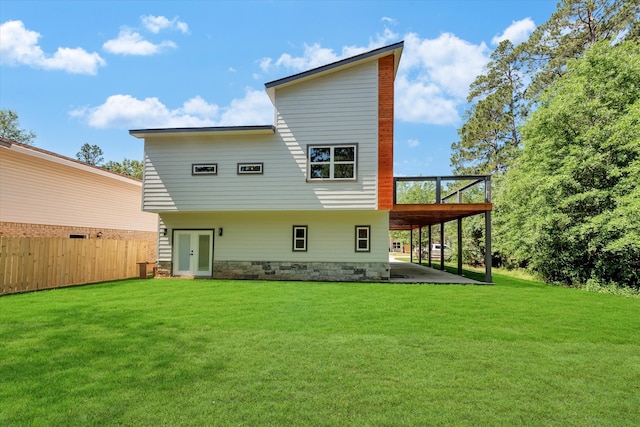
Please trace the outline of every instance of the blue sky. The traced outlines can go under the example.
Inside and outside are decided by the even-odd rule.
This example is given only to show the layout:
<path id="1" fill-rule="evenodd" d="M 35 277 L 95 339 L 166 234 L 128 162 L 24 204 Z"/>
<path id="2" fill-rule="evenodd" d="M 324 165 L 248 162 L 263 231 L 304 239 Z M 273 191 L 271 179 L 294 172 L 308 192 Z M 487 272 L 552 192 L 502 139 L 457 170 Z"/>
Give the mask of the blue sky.
<path id="1" fill-rule="evenodd" d="M 468 87 L 486 63 L 497 43 L 505 37 L 518 44 L 555 11 L 556 0 L 346 1 L 162 1 L 2 0 L 0 7 L 0 108 L 14 110 L 19 114 L 20 127 L 37 133 L 36 146 L 74 158 L 84 142 L 102 147 L 105 160 L 143 159 L 143 142 L 127 134 L 131 128 L 251 125 L 273 124 L 274 110 L 264 90 L 264 83 L 402 40 L 406 41 L 396 81 L 395 175 L 449 175 L 450 148 L 462 123 Z"/>

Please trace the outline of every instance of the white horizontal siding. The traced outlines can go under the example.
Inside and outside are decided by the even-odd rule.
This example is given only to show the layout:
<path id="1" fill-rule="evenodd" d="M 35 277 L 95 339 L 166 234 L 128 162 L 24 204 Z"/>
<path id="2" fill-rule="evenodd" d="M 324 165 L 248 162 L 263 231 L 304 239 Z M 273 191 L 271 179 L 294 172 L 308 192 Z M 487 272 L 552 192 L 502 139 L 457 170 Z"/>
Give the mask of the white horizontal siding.
<path id="1" fill-rule="evenodd" d="M 277 131 L 274 135 L 228 135 L 203 137 L 190 135 L 150 137 L 145 140 L 144 210 L 155 212 L 182 211 L 304 210 L 325 209 L 377 209 L 377 64 L 373 62 L 276 91 Z M 306 182 L 306 153 L 308 144 L 335 144 L 340 143 L 358 143 L 357 181 Z M 264 162 L 264 175 L 237 175 L 236 170 L 238 162 Z M 191 176 L 192 163 L 218 163 L 218 175 Z"/>
<path id="2" fill-rule="evenodd" d="M 161 237 L 159 251 L 161 261 L 171 261 L 171 237 L 174 229 L 214 229 L 214 261 L 293 261 L 348 262 L 352 261 L 365 262 L 388 262 L 388 211 L 333 211 L 329 212 L 311 211 L 286 211 L 282 212 L 262 211 L 257 212 L 183 213 L 161 213 L 163 223 L 169 230 L 166 240 Z M 371 225 L 371 252 L 355 252 L 355 225 Z M 292 252 L 292 229 L 294 225 L 308 225 L 308 252 Z M 217 231 L 223 228 L 223 235 L 219 236 Z"/>
<path id="3" fill-rule="evenodd" d="M 0 153 L 0 221 L 21 223 L 84 227 L 96 227 L 126 230 L 153 231 L 157 230 L 157 215 L 141 211 L 142 187 L 140 183 L 132 180 L 125 180 L 118 176 L 110 177 L 100 171 L 93 172 L 65 165 L 59 161 L 51 161 L 19 152 L 11 148 L 7 149 L 1 148 Z"/>

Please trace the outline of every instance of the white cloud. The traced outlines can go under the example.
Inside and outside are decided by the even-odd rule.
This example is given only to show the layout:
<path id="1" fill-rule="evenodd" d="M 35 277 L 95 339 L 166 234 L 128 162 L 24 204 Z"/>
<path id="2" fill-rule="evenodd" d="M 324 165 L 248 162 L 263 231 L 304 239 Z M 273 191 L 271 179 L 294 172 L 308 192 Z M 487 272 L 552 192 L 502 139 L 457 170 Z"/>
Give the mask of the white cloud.
<path id="1" fill-rule="evenodd" d="M 95 75 L 99 67 L 107 65 L 105 61 L 96 52 L 90 53 L 81 48 L 59 47 L 53 55 L 46 55 L 38 44 L 39 33 L 26 29 L 22 21 L 8 21 L 0 25 L 0 63 L 11 65 L 23 65 L 48 70 L 60 70 L 75 74 L 84 74 Z"/>
<path id="2" fill-rule="evenodd" d="M 217 125 L 226 126 L 232 126 L 257 124 L 261 125 L 266 124 L 272 124 L 274 120 L 274 109 L 272 104 L 265 91 L 247 88 L 243 98 L 232 100 L 230 106 L 223 108 L 223 112 Z"/>
<path id="3" fill-rule="evenodd" d="M 302 56 L 295 57 L 287 53 L 282 54 L 275 62 L 272 58 L 263 58 L 259 63 L 262 70 L 266 72 L 271 72 L 278 68 L 282 68 L 296 72 L 304 71 L 322 66 L 380 47 L 398 38 L 397 34 L 386 28 L 382 34 L 377 34 L 375 38 L 370 39 L 368 46 L 343 46 L 341 53 L 335 53 L 332 49 L 322 47 L 318 42 L 311 45 L 304 44 L 304 51 Z"/>
<path id="4" fill-rule="evenodd" d="M 416 139 L 410 139 L 407 141 L 407 145 L 411 148 L 414 148 L 419 146 L 420 144 L 420 142 Z"/>
<path id="5" fill-rule="evenodd" d="M 141 17 L 141 21 L 144 27 L 149 31 L 155 34 L 159 33 L 161 30 L 168 29 L 177 30 L 183 33 L 188 33 L 188 26 L 184 21 L 179 21 L 178 17 L 175 17 L 171 20 L 163 16 L 156 16 L 148 15 Z"/>
<path id="6" fill-rule="evenodd" d="M 86 121 L 89 126 L 97 128 L 163 128 L 184 127 L 229 126 L 253 124 L 268 124 L 273 123 L 273 106 L 265 92 L 247 89 L 243 98 L 233 100 L 228 107 L 222 108 L 215 104 L 208 103 L 202 97 L 197 96 L 188 100 L 179 108 L 171 109 L 165 105 L 156 97 L 138 99 L 130 95 L 112 95 L 101 105 L 94 107 L 87 107 L 75 109 L 68 114 L 72 116 Z"/>
<path id="7" fill-rule="evenodd" d="M 197 96 L 189 100 L 184 103 L 182 111 L 187 114 L 191 114 L 203 117 L 214 117 L 218 114 L 219 108 L 217 105 L 207 103 L 201 96 Z"/>
<path id="8" fill-rule="evenodd" d="M 505 29 L 505 30 L 501 35 L 493 37 L 491 42 L 493 45 L 497 45 L 504 40 L 510 40 L 515 45 L 519 44 L 527 40 L 536 27 L 535 23 L 531 18 L 527 17 L 519 21 L 513 21 L 511 25 Z"/>
<path id="9" fill-rule="evenodd" d="M 437 85 L 418 81 L 412 81 L 408 80 L 407 76 L 399 75 L 396 79 L 395 108 L 395 114 L 398 119 L 405 122 L 444 125 L 455 125 L 459 120 L 459 115 L 456 107 L 462 102 L 459 98 L 453 98 L 445 96 Z"/>
<path id="10" fill-rule="evenodd" d="M 128 28 L 121 29 L 117 38 L 109 40 L 103 44 L 103 48 L 107 51 L 114 54 L 129 55 L 138 55 L 147 56 L 156 54 L 167 48 L 175 48 L 177 47 L 175 43 L 171 41 L 163 41 L 158 44 L 151 43 L 138 33 Z"/>
<path id="11" fill-rule="evenodd" d="M 480 72 L 488 61 L 489 50 L 485 44 L 474 45 L 449 33 L 444 33 L 434 39 L 421 39 L 416 33 L 410 33 L 405 36 L 405 47 L 396 80 L 396 117 L 400 120 L 408 122 L 447 125 L 454 125 L 460 120 L 458 108 L 465 103 L 469 86 Z"/>

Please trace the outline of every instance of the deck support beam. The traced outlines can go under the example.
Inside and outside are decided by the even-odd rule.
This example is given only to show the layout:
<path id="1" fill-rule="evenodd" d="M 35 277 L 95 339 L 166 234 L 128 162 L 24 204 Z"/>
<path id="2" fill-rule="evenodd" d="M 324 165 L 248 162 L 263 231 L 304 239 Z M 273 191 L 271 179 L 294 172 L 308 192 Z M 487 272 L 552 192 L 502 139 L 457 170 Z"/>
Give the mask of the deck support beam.
<path id="1" fill-rule="evenodd" d="M 458 260 L 457 264 L 457 269 L 458 275 L 462 276 L 463 274 L 463 270 L 462 266 L 463 262 L 462 255 L 462 217 L 457 220 L 457 260 Z"/>
<path id="2" fill-rule="evenodd" d="M 492 283 L 492 259 L 491 236 L 491 212 L 487 211 L 485 214 L 485 283 Z"/>
<path id="3" fill-rule="evenodd" d="M 444 227 L 445 223 L 441 221 L 440 226 L 440 270 L 444 271 Z"/>
<path id="4" fill-rule="evenodd" d="M 429 249 L 428 254 L 428 263 L 429 267 L 432 267 L 432 253 L 431 249 L 432 245 L 432 226 L 430 223 L 428 226 L 428 245 Z"/>

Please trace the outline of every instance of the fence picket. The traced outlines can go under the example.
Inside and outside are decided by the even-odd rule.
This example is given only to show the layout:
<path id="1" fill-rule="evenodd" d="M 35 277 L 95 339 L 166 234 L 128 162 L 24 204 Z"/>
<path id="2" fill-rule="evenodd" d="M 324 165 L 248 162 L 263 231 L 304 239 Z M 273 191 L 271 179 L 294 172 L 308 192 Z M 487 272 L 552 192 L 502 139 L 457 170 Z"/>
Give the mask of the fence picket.
<path id="1" fill-rule="evenodd" d="M 147 261 L 148 242 L 87 239 L 45 238 L 15 237 L 0 237 L 0 295 L 12 293 L 112 280 L 137 277 L 139 272 L 137 263 Z"/>

